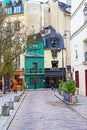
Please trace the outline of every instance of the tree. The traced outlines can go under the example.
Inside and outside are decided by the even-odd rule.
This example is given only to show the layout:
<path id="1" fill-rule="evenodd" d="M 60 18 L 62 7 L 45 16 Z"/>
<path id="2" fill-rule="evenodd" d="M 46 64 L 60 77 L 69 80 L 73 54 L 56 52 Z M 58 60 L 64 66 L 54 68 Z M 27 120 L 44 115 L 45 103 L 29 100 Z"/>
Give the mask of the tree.
<path id="1" fill-rule="evenodd" d="M 15 71 L 16 67 L 16 60 L 17 58 L 20 54 L 25 52 L 28 46 L 32 41 L 33 39 L 33 35 L 31 34 L 32 35 L 27 35 L 27 30 L 22 22 L 21 22 L 17 19 L 16 19 L 12 21 L 11 20 L 10 18 L 9 20 L 9 16 L 4 13 L 4 9 L 2 8 L 0 8 L 0 76 L 3 77 L 4 81 L 3 87 L 4 89 L 4 94 L 5 92 L 5 88 L 7 80 L 9 81 L 9 79 L 12 73 Z"/>

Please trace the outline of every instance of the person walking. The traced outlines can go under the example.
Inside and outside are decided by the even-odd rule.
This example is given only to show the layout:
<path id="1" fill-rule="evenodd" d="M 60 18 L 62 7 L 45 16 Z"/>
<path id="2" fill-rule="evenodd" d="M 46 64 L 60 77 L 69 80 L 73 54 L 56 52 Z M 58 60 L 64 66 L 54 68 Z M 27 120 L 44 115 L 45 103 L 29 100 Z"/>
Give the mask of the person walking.
<path id="1" fill-rule="evenodd" d="M 53 90 L 54 86 L 54 81 L 52 79 L 50 82 L 50 85 L 49 85 L 52 90 Z"/>
<path id="2" fill-rule="evenodd" d="M 57 82 L 55 80 L 54 85 L 54 92 L 57 91 Z"/>
<path id="3" fill-rule="evenodd" d="M 18 84 L 16 80 L 14 80 L 13 83 L 13 89 L 14 93 L 17 93 L 17 86 Z"/>

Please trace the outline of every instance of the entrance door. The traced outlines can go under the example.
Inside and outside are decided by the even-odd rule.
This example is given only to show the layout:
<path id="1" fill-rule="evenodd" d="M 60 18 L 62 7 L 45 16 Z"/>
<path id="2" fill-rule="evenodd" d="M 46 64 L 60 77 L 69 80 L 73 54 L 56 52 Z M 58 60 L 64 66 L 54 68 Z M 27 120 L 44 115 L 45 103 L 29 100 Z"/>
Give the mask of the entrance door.
<path id="1" fill-rule="evenodd" d="M 86 97 L 87 95 L 87 70 L 85 70 L 85 85 Z"/>
<path id="2" fill-rule="evenodd" d="M 75 71 L 75 78 L 76 84 L 76 88 L 79 88 L 79 71 Z"/>

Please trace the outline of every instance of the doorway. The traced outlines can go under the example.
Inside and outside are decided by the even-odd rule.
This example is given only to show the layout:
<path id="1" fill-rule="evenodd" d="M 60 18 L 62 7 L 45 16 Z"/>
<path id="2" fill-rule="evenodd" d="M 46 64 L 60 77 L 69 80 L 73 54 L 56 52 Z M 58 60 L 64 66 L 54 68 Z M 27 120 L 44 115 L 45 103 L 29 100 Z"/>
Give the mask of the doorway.
<path id="1" fill-rule="evenodd" d="M 79 71 L 75 71 L 75 78 L 76 84 L 76 88 L 79 88 Z"/>

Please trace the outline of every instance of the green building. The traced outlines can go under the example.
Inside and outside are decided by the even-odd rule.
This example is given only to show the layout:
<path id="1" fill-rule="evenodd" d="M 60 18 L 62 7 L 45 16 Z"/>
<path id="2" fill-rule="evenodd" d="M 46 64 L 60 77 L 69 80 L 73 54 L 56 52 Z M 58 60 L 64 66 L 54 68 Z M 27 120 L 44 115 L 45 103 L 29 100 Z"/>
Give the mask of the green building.
<path id="1" fill-rule="evenodd" d="M 42 42 L 37 42 L 39 41 L 35 42 L 29 45 L 29 47 L 25 55 L 25 75 L 26 89 L 31 89 L 44 88 L 44 43 Z"/>

